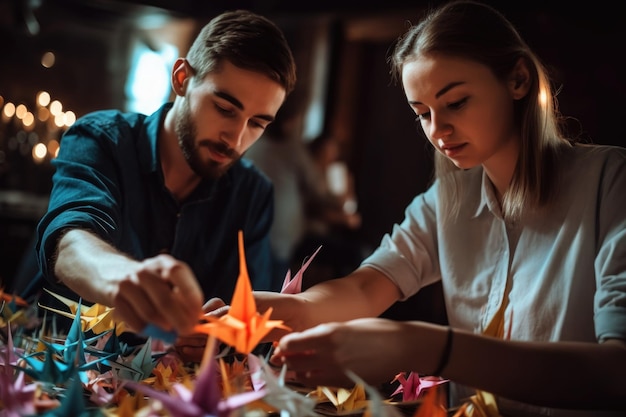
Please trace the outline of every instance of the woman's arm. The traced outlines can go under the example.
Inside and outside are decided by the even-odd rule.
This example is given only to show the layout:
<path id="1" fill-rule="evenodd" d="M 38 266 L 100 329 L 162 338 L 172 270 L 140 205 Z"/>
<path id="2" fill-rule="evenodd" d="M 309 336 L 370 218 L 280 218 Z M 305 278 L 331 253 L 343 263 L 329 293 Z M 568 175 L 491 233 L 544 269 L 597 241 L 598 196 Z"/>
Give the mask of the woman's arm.
<path id="1" fill-rule="evenodd" d="M 388 382 L 399 372 L 415 371 L 421 374 L 431 374 L 442 365 L 442 376 L 450 380 L 514 400 L 546 407 L 574 409 L 613 409 L 626 410 L 626 342 L 614 339 L 603 343 L 545 342 L 508 341 L 454 329 L 450 335 L 447 327 L 421 322 L 401 322 L 375 318 L 355 320 L 344 323 L 330 323 L 318 326 L 300 333 L 292 333 L 282 338 L 272 360 L 276 363 L 285 362 L 306 385 L 352 386 L 353 382 L 344 375 L 347 368 L 372 384 Z M 451 342 L 447 357 L 444 357 L 449 336 Z"/>
<path id="2" fill-rule="evenodd" d="M 368 267 L 358 269 L 346 277 L 322 282 L 298 294 L 286 294 L 258 291 L 253 292 L 256 304 L 257 311 L 263 314 L 271 307 L 271 320 L 281 320 L 292 330 L 274 329 L 264 338 L 263 342 L 275 341 L 292 331 L 301 331 L 327 321 L 342 321 L 362 317 L 377 317 L 400 297 L 399 289 L 383 274 Z M 200 361 L 203 355 L 206 337 L 203 333 L 179 338 L 177 342 L 177 351 L 187 361 Z M 228 313 L 229 307 L 220 299 L 211 299 L 204 306 L 205 313 L 218 317 Z"/>
<path id="3" fill-rule="evenodd" d="M 396 285 L 382 273 L 370 267 L 361 267 L 345 277 L 321 282 L 301 293 L 293 295 L 268 292 L 254 292 L 258 311 L 263 313 L 269 308 L 273 308 L 272 319 L 283 320 L 293 331 L 301 331 L 319 324 L 329 322 L 344 321 L 364 317 L 377 317 L 400 298 L 400 292 Z"/>

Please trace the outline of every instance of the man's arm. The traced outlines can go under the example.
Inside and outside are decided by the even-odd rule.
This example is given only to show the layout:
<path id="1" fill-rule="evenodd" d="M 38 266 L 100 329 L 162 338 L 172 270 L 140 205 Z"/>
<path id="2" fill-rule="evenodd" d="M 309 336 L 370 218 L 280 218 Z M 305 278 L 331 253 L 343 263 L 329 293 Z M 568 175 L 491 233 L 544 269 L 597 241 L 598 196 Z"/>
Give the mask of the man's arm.
<path id="1" fill-rule="evenodd" d="M 140 331 L 149 323 L 154 324 L 167 331 L 173 330 L 180 334 L 190 333 L 200 316 L 204 297 L 193 273 L 186 264 L 168 255 L 161 255 L 141 261 L 133 260 L 87 230 L 73 229 L 65 233 L 58 243 L 54 273 L 58 279 L 86 300 L 115 308 L 116 316 L 136 331 Z"/>

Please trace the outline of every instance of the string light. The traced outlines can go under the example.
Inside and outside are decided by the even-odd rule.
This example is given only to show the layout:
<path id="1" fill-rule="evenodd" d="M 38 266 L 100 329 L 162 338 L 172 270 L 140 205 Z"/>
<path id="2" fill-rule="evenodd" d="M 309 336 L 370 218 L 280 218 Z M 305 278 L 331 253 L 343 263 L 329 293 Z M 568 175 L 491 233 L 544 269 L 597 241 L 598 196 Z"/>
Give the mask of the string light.
<path id="1" fill-rule="evenodd" d="M 55 54 L 50 51 L 43 53 L 41 61 L 41 65 L 46 68 L 50 68 L 54 66 L 56 58 Z"/>
<path id="2" fill-rule="evenodd" d="M 45 91 L 40 91 L 37 95 L 37 102 L 39 106 L 46 107 L 49 103 L 50 105 L 51 98 L 49 93 Z"/>
<path id="3" fill-rule="evenodd" d="M 10 102 L 7 102 L 4 106 L 3 111 L 3 115 L 7 117 L 8 118 L 12 118 L 15 114 L 16 108 L 14 104 Z"/>
<path id="4" fill-rule="evenodd" d="M 2 124 L 6 126 L 11 125 L 16 129 L 15 136 L 8 139 L 7 144 L 10 150 L 16 150 L 19 146 L 20 153 L 25 155 L 30 153 L 33 161 L 39 164 L 49 158 L 53 160 L 58 154 L 60 141 L 54 138 L 76 122 L 76 114 L 72 111 L 63 111 L 63 105 L 60 100 L 52 100 L 50 93 L 46 91 L 39 91 L 35 96 L 36 109 L 30 110 L 26 104 L 15 104 L 9 101 L 5 101 L 4 97 L 0 96 L 0 104 Z"/>
<path id="5" fill-rule="evenodd" d="M 33 147 L 32 152 L 32 156 L 34 161 L 39 163 L 42 162 L 48 153 L 47 148 L 43 143 L 38 143 Z"/>

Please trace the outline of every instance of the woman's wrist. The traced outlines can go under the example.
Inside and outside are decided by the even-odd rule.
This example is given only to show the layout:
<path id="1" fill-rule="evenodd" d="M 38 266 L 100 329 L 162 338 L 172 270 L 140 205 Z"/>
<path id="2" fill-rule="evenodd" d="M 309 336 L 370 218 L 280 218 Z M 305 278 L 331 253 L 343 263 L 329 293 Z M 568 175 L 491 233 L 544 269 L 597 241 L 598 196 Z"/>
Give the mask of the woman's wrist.
<path id="1" fill-rule="evenodd" d="M 440 376 L 445 370 L 448 364 L 452 347 L 453 342 L 454 334 L 452 327 L 448 326 L 446 333 L 446 338 L 444 346 L 441 352 L 440 358 L 436 368 L 431 374 L 435 376 Z"/>

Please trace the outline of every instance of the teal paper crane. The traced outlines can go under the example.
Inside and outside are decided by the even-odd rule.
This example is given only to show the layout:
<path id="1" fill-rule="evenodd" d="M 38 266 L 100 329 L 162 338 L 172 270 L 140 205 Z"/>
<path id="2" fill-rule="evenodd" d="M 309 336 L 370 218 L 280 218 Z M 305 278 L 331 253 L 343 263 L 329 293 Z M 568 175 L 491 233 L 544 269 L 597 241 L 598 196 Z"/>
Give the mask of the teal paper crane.
<path id="1" fill-rule="evenodd" d="M 48 410 L 44 413 L 30 416 L 31 417 L 66 417 L 70 416 L 75 417 L 105 417 L 104 413 L 98 406 L 88 406 L 83 391 L 83 385 L 79 377 L 77 369 L 73 367 L 72 374 L 67 380 L 68 384 L 67 388 L 59 395 L 61 399 L 59 406 Z"/>
<path id="2" fill-rule="evenodd" d="M 18 368 L 24 372 L 33 379 L 41 382 L 55 385 L 64 383 L 77 371 L 82 381 L 86 383 L 88 379 L 84 372 L 91 370 L 96 370 L 101 363 L 114 356 L 115 354 L 106 355 L 96 360 L 87 361 L 85 351 L 89 344 L 101 337 L 104 333 L 93 338 L 85 340 L 81 327 L 80 320 L 80 312 L 78 312 L 75 317 L 72 325 L 63 345 L 48 342 L 40 340 L 45 347 L 44 351 L 36 352 L 23 357 L 24 360 L 28 366 Z"/>

